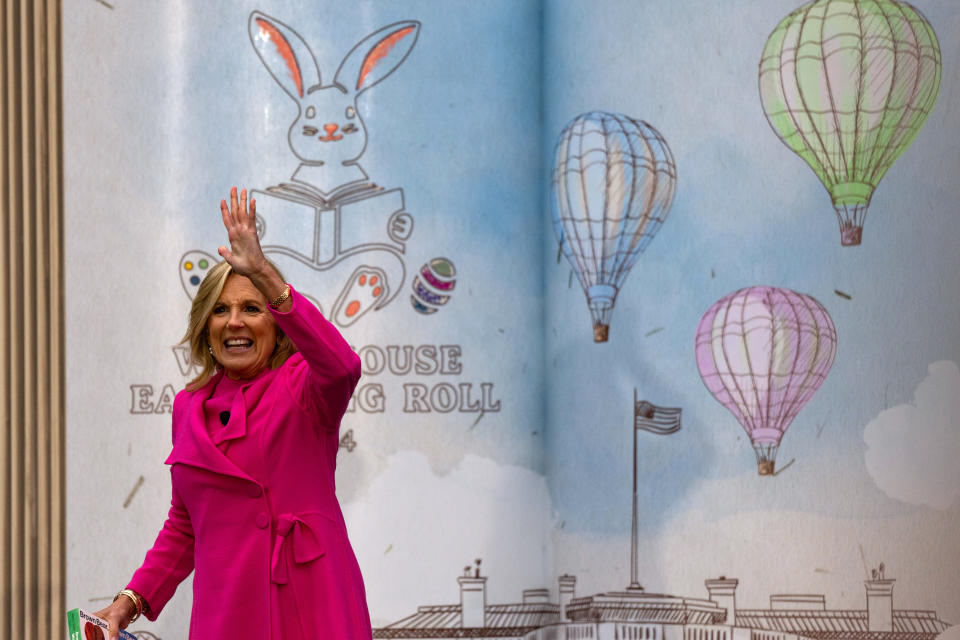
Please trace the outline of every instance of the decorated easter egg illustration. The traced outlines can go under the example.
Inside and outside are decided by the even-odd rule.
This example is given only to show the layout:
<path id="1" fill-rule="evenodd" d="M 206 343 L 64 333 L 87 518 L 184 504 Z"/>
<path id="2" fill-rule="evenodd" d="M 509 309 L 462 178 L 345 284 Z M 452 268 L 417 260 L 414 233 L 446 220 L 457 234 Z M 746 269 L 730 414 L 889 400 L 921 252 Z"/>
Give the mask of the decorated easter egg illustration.
<path id="1" fill-rule="evenodd" d="M 415 310 L 424 315 L 435 313 L 439 308 L 448 302 L 456 283 L 456 270 L 454 264 L 447 258 L 437 257 L 424 264 L 412 282 L 411 304 Z"/>

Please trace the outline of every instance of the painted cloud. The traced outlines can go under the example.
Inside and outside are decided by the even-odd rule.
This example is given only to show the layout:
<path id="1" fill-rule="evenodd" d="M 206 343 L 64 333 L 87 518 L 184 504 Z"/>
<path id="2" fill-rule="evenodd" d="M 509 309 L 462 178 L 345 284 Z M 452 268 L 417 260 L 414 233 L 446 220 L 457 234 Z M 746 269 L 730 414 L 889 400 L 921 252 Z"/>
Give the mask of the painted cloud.
<path id="1" fill-rule="evenodd" d="M 523 588 L 549 587 L 550 554 L 544 543 L 552 526 L 550 501 L 544 477 L 526 468 L 502 464 L 470 453 L 449 473 L 441 477 L 432 470 L 427 456 L 418 451 L 402 451 L 388 457 L 385 468 L 359 500 L 344 506 L 344 513 L 363 573 L 374 626 L 388 624 L 414 612 L 420 604 L 459 604 L 460 596 L 457 578 L 475 558 L 482 558 L 481 574 L 493 577 L 487 585 L 487 602 L 519 602 Z"/>
<path id="2" fill-rule="evenodd" d="M 917 386 L 912 403 L 898 405 L 885 410 L 866 425 L 864 439 L 868 447 L 866 454 L 866 466 L 876 485 L 892 498 L 914 504 L 922 504 L 941 509 L 949 508 L 960 494 L 960 370 L 955 362 L 939 361 L 929 365 L 928 376 Z"/>

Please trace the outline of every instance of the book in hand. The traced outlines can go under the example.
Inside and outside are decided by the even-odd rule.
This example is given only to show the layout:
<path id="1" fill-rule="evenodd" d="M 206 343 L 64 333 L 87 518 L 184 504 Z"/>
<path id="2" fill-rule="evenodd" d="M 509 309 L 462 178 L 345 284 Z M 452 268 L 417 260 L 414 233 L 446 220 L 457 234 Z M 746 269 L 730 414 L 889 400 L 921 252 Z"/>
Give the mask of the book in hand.
<path id="1" fill-rule="evenodd" d="M 71 610 L 67 613 L 68 629 L 68 640 L 106 640 L 108 636 L 108 623 L 80 608 Z M 124 630 L 120 630 L 120 640 L 136 640 L 135 636 Z"/>

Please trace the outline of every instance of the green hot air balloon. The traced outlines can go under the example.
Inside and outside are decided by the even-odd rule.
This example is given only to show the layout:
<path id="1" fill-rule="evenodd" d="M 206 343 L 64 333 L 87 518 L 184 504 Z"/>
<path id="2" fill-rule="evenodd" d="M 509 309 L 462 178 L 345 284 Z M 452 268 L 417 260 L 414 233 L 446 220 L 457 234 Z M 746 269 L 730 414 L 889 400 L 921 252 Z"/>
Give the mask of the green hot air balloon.
<path id="1" fill-rule="evenodd" d="M 902 152 L 911 144 L 934 106 L 940 85 L 941 57 L 938 40 L 930 23 L 909 3 L 893 0 L 814 0 L 785 17 L 768 38 L 759 67 L 759 87 L 762 104 L 770 125 L 783 142 L 809 164 L 829 192 L 840 223 L 842 245 L 860 245 L 864 219 L 875 187 Z"/>

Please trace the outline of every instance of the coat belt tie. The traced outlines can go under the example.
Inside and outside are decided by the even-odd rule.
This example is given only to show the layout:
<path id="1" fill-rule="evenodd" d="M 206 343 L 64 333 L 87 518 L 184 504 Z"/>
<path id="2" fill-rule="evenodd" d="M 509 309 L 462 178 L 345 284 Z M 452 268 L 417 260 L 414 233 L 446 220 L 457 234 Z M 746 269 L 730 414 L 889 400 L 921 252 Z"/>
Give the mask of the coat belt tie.
<path id="1" fill-rule="evenodd" d="M 286 584 L 288 580 L 288 563 L 284 561 L 284 546 L 291 546 L 293 560 L 298 564 L 304 564 L 322 556 L 325 552 L 317 535 L 306 521 L 293 514 L 284 514 L 277 517 L 276 536 L 273 547 L 271 569 L 271 581 L 276 584 Z"/>

